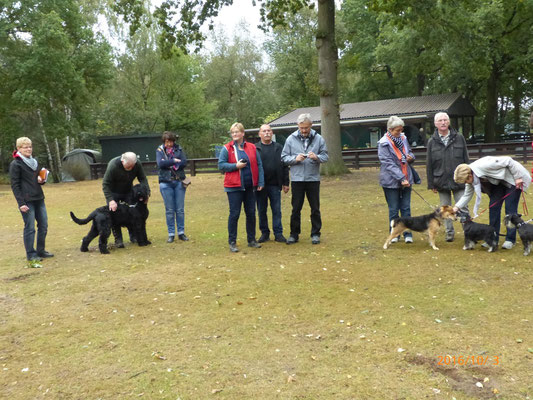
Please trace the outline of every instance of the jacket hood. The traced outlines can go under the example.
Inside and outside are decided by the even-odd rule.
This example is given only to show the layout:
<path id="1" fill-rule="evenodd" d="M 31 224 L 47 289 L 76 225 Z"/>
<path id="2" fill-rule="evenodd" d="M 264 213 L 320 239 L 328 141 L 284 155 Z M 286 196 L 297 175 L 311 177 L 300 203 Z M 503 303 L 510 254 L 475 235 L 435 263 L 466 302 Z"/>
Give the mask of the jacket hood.
<path id="1" fill-rule="evenodd" d="M 18 150 L 14 150 L 12 156 L 13 154 L 13 158 L 15 159 L 17 158 L 21 159 L 21 158 L 18 153 Z"/>

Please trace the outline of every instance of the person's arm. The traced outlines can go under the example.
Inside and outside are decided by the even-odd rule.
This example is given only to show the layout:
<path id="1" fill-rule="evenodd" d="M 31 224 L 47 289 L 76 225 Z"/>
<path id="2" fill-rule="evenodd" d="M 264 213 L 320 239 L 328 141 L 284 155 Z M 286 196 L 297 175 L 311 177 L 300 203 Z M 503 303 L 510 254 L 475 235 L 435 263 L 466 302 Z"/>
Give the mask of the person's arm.
<path id="1" fill-rule="evenodd" d="M 227 149 L 224 145 L 220 151 L 218 165 L 218 169 L 224 172 L 232 172 L 237 170 L 238 169 L 236 165 L 238 164 L 234 163 L 229 163 L 228 160 L 229 154 Z"/>
<path id="2" fill-rule="evenodd" d="M 164 153 L 164 150 L 160 147 L 158 147 L 156 151 L 156 158 L 157 166 L 161 169 L 168 169 L 174 165 L 174 160 L 172 159 L 168 159 Z"/>
<path id="3" fill-rule="evenodd" d="M 465 190 L 463 196 L 456 202 L 455 207 L 458 209 L 462 209 L 466 206 L 468 205 L 474 194 L 474 189 L 473 184 L 467 184 L 469 183 L 465 184 Z"/>
<path id="4" fill-rule="evenodd" d="M 397 159 L 396 155 L 391 153 L 390 146 L 382 144 L 378 146 L 378 157 L 381 164 L 388 173 L 395 179 L 399 182 L 401 182 L 406 179 L 401 168 L 397 163 Z"/>
<path id="5" fill-rule="evenodd" d="M 111 162 L 109 162 L 106 169 L 102 182 L 102 188 L 106 201 L 108 204 L 112 201 L 114 201 L 113 197 L 113 193 L 111 187 L 113 182 L 112 175 L 113 174 Z"/>
<path id="6" fill-rule="evenodd" d="M 427 148 L 426 165 L 426 172 L 428 189 L 431 190 L 436 189 L 434 188 L 433 179 L 433 165 L 432 153 L 433 141 L 431 138 L 428 142 Z"/>
<path id="7" fill-rule="evenodd" d="M 466 140 L 463 135 L 458 135 L 460 136 L 463 143 L 463 163 L 469 164 L 470 162 L 467 145 Z"/>
<path id="8" fill-rule="evenodd" d="M 286 141 L 282 151 L 281 158 L 283 162 L 287 165 L 294 165 L 301 161 L 296 161 L 298 154 L 293 154 L 294 149 L 291 145 L 292 139 L 291 141 L 291 136 L 289 136 Z"/>
<path id="9" fill-rule="evenodd" d="M 264 177 L 264 171 L 262 161 L 259 152 L 256 148 L 256 156 L 258 168 L 258 185 L 257 189 L 261 191 L 265 184 Z"/>
<path id="10" fill-rule="evenodd" d="M 20 169 L 18 165 L 14 162 L 12 162 L 9 168 L 9 174 L 11 183 L 11 187 L 15 198 L 20 209 L 26 205 L 26 201 L 25 203 L 24 198 L 22 191 L 22 187 L 20 175 Z"/>
<path id="11" fill-rule="evenodd" d="M 318 162 L 322 163 L 326 163 L 329 159 L 329 155 L 327 149 L 326 143 L 323 137 L 321 136 L 320 135 L 320 140 L 318 152 L 317 154 Z"/>
<path id="12" fill-rule="evenodd" d="M 180 157 L 179 157 L 181 161 L 180 162 L 178 166 L 179 168 L 183 167 L 184 168 L 186 167 L 188 163 L 188 158 L 187 160 L 186 154 L 183 148 L 180 148 Z"/>
<path id="13" fill-rule="evenodd" d="M 136 176 L 139 182 L 147 191 L 148 196 L 150 197 L 151 193 L 149 185 L 144 169 L 140 160 L 137 160 L 136 165 L 135 163 L 136 172 Z"/>

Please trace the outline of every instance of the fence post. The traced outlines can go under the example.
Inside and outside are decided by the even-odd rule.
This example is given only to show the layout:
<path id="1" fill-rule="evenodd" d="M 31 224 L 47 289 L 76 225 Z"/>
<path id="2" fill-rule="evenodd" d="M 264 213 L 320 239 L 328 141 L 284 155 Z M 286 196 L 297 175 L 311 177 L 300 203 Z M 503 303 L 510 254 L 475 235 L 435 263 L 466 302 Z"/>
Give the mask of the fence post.
<path id="1" fill-rule="evenodd" d="M 526 164 L 527 164 L 527 149 L 528 145 L 527 147 L 525 140 L 523 146 L 523 163 Z"/>
<path id="2" fill-rule="evenodd" d="M 196 160 L 189 160 L 190 164 L 190 174 L 191 176 L 195 176 L 196 174 Z"/>
<path id="3" fill-rule="evenodd" d="M 355 153 L 355 168 L 356 170 L 360 169 L 360 166 L 359 153 Z"/>

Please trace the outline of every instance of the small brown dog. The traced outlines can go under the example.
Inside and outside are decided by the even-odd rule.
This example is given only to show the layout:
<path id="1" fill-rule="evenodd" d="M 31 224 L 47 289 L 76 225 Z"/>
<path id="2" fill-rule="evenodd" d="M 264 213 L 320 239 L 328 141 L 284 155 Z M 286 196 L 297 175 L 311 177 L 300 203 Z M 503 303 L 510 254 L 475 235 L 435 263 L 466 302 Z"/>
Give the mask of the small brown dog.
<path id="1" fill-rule="evenodd" d="M 406 230 L 410 230 L 418 232 L 428 232 L 430 246 L 435 250 L 439 250 L 435 243 L 435 238 L 444 219 L 449 219 L 456 220 L 456 215 L 452 206 L 441 206 L 432 213 L 430 214 L 414 217 L 405 217 L 395 218 L 391 223 L 391 232 L 383 247 L 385 250 L 389 247 L 391 240 L 399 235 Z"/>

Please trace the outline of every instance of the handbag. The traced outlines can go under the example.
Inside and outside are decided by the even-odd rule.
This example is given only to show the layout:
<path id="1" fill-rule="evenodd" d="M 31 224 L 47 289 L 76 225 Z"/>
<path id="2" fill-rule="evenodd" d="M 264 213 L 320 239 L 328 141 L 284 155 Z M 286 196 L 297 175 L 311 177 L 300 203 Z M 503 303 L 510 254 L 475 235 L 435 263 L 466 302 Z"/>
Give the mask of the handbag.
<path id="1" fill-rule="evenodd" d="M 411 173 L 413 178 L 413 182 L 416 184 L 421 184 L 421 179 L 419 175 L 412 165 L 413 164 L 408 164 L 411 171 Z"/>
<path id="2" fill-rule="evenodd" d="M 190 178 L 188 177 L 187 177 L 183 179 L 182 178 L 181 182 L 184 188 L 186 188 L 192 183 Z"/>

